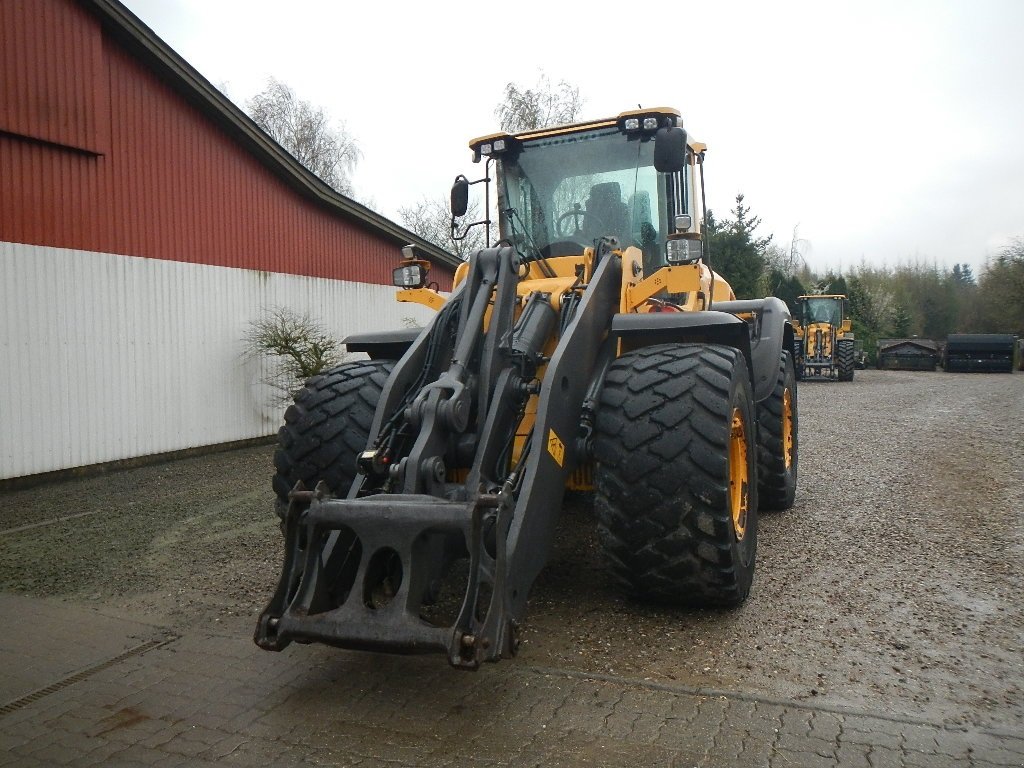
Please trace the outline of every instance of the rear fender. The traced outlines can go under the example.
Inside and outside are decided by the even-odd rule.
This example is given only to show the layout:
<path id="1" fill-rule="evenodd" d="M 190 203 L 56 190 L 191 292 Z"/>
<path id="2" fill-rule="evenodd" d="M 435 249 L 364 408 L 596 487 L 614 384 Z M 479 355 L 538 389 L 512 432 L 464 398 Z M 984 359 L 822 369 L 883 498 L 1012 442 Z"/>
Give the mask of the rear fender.
<path id="1" fill-rule="evenodd" d="M 396 360 L 402 357 L 419 335 L 423 332 L 423 328 L 410 328 L 391 331 L 371 332 L 350 335 L 343 340 L 348 352 L 364 352 L 372 359 L 387 359 Z"/>

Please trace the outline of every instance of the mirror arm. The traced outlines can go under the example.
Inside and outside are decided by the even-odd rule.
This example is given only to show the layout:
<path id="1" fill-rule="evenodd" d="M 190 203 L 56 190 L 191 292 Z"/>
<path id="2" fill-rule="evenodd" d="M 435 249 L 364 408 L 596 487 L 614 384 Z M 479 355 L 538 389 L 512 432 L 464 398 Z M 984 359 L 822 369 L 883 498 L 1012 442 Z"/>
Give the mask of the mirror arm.
<path id="1" fill-rule="evenodd" d="M 470 229 L 481 224 L 486 226 L 485 247 L 490 247 L 490 235 L 492 222 L 489 216 L 490 206 L 490 167 L 493 160 L 488 156 L 485 165 L 485 172 L 482 178 L 471 181 L 460 175 L 457 179 L 464 179 L 467 187 L 481 183 L 485 183 L 485 218 L 481 220 L 465 225 L 462 233 L 458 234 L 459 226 L 456 215 L 451 217 L 451 238 L 455 241 L 461 241 L 467 236 Z"/>
<path id="2" fill-rule="evenodd" d="M 465 225 L 461 235 L 457 234 L 459 227 L 459 225 L 454 216 L 451 223 L 452 239 L 458 241 L 464 239 L 467 235 L 470 229 L 479 225 L 486 225 L 488 228 L 488 238 L 489 236 L 489 228 L 492 222 L 489 218 L 470 223 Z M 487 246 L 489 248 L 489 241 Z"/>

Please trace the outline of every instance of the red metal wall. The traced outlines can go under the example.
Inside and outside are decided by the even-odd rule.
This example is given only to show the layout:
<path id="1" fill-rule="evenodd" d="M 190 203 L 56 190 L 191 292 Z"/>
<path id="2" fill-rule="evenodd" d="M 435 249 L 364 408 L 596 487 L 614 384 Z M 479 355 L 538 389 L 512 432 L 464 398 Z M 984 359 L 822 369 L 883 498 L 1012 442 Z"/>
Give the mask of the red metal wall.
<path id="1" fill-rule="evenodd" d="M 109 136 L 109 108 L 100 29 L 84 9 L 49 0 L 6 0 L 0 3 L 0 108 L 0 130 L 97 153 L 106 152 Z"/>
<path id="2" fill-rule="evenodd" d="M 100 112 L 102 117 L 80 129 L 59 117 L 61 111 L 14 110 L 0 131 L 0 240 L 338 279 L 389 284 L 399 255 L 398 244 L 372 230 L 370 226 L 301 197 L 100 29 L 99 22 L 69 0 L 0 1 L 0 48 L 7 50 L 7 39 L 21 40 L 20 49 L 37 51 L 12 79 L 9 70 L 0 81 L 3 100 L 44 91 L 68 113 Z M 436 268 L 431 275 L 445 289 L 450 288 L 448 269 Z M 104 115 L 109 118 L 109 144 L 103 143 Z M 70 74 L 80 61 L 96 61 L 100 62 Z M 64 90 L 53 85 L 70 79 L 76 84 Z"/>

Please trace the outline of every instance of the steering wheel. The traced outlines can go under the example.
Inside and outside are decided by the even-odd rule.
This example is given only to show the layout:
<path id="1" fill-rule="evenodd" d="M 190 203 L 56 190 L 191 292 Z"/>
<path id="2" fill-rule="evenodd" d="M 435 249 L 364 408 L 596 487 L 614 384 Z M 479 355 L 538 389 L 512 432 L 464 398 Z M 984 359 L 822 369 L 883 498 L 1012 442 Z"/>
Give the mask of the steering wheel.
<path id="1" fill-rule="evenodd" d="M 582 208 L 579 203 L 573 203 L 573 209 L 559 216 L 556 221 L 555 226 L 556 233 L 561 237 L 575 237 L 582 233 L 581 219 L 587 221 L 588 225 L 591 229 L 599 231 L 604 229 L 604 223 L 593 214 Z M 569 219 L 573 219 L 573 225 L 574 229 L 570 230 L 566 223 Z"/>
<path id="2" fill-rule="evenodd" d="M 579 203 L 573 203 L 573 209 L 561 215 L 557 218 L 555 228 L 558 235 L 564 237 L 580 233 L 581 231 L 581 221 L 586 215 L 586 211 L 581 207 Z M 566 223 L 569 219 L 573 219 L 573 225 L 574 229 L 570 230 Z"/>

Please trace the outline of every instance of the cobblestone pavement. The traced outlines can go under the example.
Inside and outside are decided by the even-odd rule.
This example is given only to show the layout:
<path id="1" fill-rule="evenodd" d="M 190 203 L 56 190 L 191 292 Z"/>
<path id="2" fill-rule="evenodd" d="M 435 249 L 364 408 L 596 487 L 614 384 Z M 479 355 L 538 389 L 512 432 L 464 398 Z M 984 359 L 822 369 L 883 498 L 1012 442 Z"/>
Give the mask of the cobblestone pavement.
<path id="1" fill-rule="evenodd" d="M 248 640 L 249 622 L 171 631 L 58 601 L 0 595 L 0 613 L 20 620 L 9 623 L 0 645 L 4 660 L 0 673 L 0 766 L 386 765 L 629 766 L 844 766 L 872 768 L 887 766 L 1024 766 L 1024 735 L 1001 729 L 950 726 L 886 713 L 814 706 L 735 691 L 701 689 L 506 662 L 474 674 L 454 672 L 438 657 L 392 657 L 300 646 L 276 655 L 262 652 Z"/>

